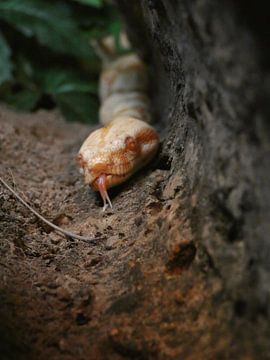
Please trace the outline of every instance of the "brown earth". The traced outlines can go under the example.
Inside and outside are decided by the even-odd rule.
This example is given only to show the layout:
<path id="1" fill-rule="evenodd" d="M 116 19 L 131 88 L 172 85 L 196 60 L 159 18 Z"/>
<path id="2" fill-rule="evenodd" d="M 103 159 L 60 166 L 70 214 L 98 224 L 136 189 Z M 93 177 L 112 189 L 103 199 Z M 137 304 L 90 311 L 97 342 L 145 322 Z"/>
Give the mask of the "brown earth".
<path id="1" fill-rule="evenodd" d="M 220 289 L 220 280 L 205 281 L 206 274 L 210 271 L 208 260 L 194 243 L 187 217 L 186 194 L 181 191 L 183 179 L 176 176 L 170 177 L 170 170 L 158 170 L 158 163 L 140 173 L 125 185 L 114 191 L 113 198 L 114 209 L 103 213 L 100 199 L 84 184 L 77 170 L 74 158 L 82 142 L 91 129 L 86 126 L 65 122 L 58 113 L 41 111 L 32 115 L 15 113 L 2 107 L 0 111 L 1 137 L 1 175 L 44 216 L 61 226 L 74 232 L 91 236 L 94 240 L 89 244 L 61 236 L 47 228 L 5 189 L 1 188 L 1 215 L 0 309 L 1 359 L 120 359 L 124 356 L 130 358 L 173 358 L 184 355 L 186 359 L 195 358 L 214 345 L 217 352 L 233 340 L 227 335 L 213 345 L 214 337 L 210 334 L 216 334 L 224 331 L 222 323 L 213 316 L 214 309 L 209 304 L 214 292 L 218 296 Z M 222 318 L 226 315 L 226 305 L 218 308 Z"/>

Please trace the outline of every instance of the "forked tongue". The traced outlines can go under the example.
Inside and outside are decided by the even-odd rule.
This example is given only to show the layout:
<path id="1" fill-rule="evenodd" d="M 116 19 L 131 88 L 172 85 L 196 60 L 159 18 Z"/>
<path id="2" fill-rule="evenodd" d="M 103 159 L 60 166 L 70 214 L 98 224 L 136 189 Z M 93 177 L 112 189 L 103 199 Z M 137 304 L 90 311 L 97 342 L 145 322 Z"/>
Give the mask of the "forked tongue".
<path id="1" fill-rule="evenodd" d="M 107 192 L 106 181 L 106 176 L 104 173 L 97 178 L 96 183 L 101 196 L 102 197 L 104 206 L 103 207 L 103 211 L 105 211 L 108 205 L 112 208 L 112 204 L 110 200 L 109 196 Z"/>

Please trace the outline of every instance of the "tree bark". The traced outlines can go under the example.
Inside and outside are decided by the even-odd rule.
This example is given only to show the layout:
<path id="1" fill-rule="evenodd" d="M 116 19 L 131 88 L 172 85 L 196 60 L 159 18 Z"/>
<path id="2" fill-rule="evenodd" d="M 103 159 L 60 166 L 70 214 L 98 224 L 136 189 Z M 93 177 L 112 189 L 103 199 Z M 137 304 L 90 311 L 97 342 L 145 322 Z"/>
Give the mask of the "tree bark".
<path id="1" fill-rule="evenodd" d="M 232 3 L 224 1 L 215 2 L 210 0 L 194 1 L 143 1 L 131 2 L 127 0 L 117 0 L 130 37 L 135 47 L 150 65 L 152 96 L 158 126 L 162 129 L 163 140 L 159 167 L 169 172 L 166 188 L 170 182 L 175 187 L 170 196 L 179 198 L 180 217 L 173 219 L 175 223 L 184 216 L 190 227 L 189 243 L 181 220 L 178 224 L 178 234 L 170 235 L 170 227 L 167 222 L 161 228 L 161 234 L 168 235 L 157 240 L 162 247 L 165 243 L 171 254 L 167 267 L 175 272 L 192 260 L 196 248 L 196 258 L 201 274 L 205 273 L 204 283 L 208 285 L 218 279 L 219 291 L 213 288 L 207 293 L 211 300 L 208 310 L 212 309 L 217 321 L 228 327 L 224 333 L 208 335 L 217 341 L 206 358 L 216 358 L 212 354 L 220 345 L 217 339 L 226 337 L 226 332 L 233 334 L 234 344 L 237 349 L 237 358 L 246 358 L 243 349 L 262 349 L 260 355 L 267 358 L 265 350 L 270 357 L 267 337 L 270 305 L 270 207 L 270 191 L 269 128 L 267 102 L 269 80 L 266 26 L 264 3 L 246 8 L 245 2 Z M 228 352 L 229 343 L 224 342 L 222 351 Z M 187 350 L 188 346 L 183 339 L 182 348 Z M 226 310 L 220 312 L 226 303 Z M 203 291 L 197 295 L 204 297 Z"/>

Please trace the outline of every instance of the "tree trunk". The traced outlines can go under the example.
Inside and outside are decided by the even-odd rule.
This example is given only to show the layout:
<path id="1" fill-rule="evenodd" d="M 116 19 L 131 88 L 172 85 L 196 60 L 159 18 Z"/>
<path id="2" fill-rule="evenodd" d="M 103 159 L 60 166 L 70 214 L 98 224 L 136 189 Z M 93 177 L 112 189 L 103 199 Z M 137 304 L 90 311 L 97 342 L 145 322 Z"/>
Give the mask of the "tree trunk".
<path id="1" fill-rule="evenodd" d="M 270 262 L 269 179 L 269 128 L 266 108 L 267 68 L 261 50 L 266 40 L 264 36 L 263 5 L 258 12 L 250 10 L 244 19 L 245 2 L 238 2 L 237 7 L 228 1 L 195 0 L 139 1 L 118 0 L 132 43 L 148 63 L 151 77 L 151 95 L 157 128 L 162 136 L 161 150 L 154 163 L 140 172 L 124 185 L 112 191 L 114 210 L 101 213 L 101 203 L 98 197 L 83 184 L 73 159 L 90 129 L 82 125 L 65 123 L 58 114 L 41 112 L 31 115 L 18 115 L 0 108 L 1 171 L 23 194 L 41 213 L 61 226 L 94 238 L 89 244 L 57 235 L 41 224 L 5 190 L 1 189 L 0 334 L 0 357 L 4 359 L 55 359 L 59 360 L 84 359 L 269 359 Z"/>
<path id="2" fill-rule="evenodd" d="M 189 264 L 200 273 L 193 272 L 188 286 L 183 279 L 178 289 L 181 294 L 184 287 L 197 287 L 196 295 L 203 301 L 207 293 L 209 302 L 201 312 L 207 310 L 209 316 L 205 321 L 204 333 L 193 339 L 192 346 L 180 330 L 170 337 L 178 339 L 178 344 L 173 345 L 174 351 L 178 346 L 179 354 L 186 354 L 183 358 L 246 358 L 253 351 L 257 358 L 269 356 L 269 337 L 270 287 L 270 177 L 269 128 L 266 95 L 269 88 L 269 74 L 267 66 L 269 43 L 266 33 L 267 20 L 264 14 L 264 3 L 248 6 L 245 2 L 231 3 L 224 1 L 198 0 L 140 1 L 116 0 L 130 36 L 135 47 L 148 62 L 152 76 L 152 96 L 158 126 L 162 129 L 163 140 L 159 168 L 168 172 L 168 176 L 164 182 L 160 196 L 165 203 L 170 197 L 179 210 L 177 216 L 162 223 L 157 241 L 162 249 L 165 245 L 169 252 L 167 270 L 179 277 Z M 191 331 L 198 325 L 193 322 L 194 313 L 187 312 L 182 320 Z M 211 335 L 209 327 L 213 320 L 221 327 Z M 207 355 L 198 357 L 193 354 L 207 348 Z M 200 286 L 193 285 L 201 278 Z M 155 249 L 153 256 L 160 256 Z M 206 336 L 209 342 L 204 343 Z"/>

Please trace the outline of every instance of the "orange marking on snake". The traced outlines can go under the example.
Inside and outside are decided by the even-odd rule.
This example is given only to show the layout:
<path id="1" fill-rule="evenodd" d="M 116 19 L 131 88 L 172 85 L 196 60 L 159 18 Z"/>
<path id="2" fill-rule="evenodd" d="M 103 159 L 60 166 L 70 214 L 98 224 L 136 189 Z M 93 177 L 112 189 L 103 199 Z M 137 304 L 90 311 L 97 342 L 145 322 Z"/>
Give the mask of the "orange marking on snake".
<path id="1" fill-rule="evenodd" d="M 154 141 L 158 141 L 158 135 L 155 130 L 151 129 L 152 128 L 148 128 L 146 129 L 142 129 L 136 136 L 136 140 L 141 143 L 148 143 Z"/>

